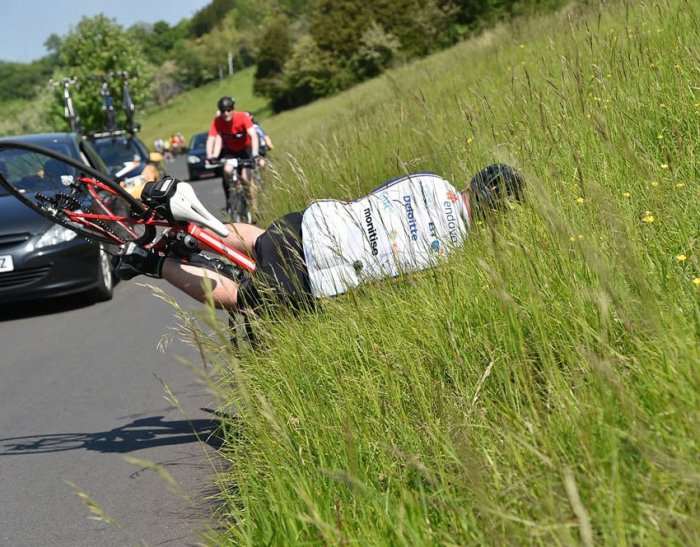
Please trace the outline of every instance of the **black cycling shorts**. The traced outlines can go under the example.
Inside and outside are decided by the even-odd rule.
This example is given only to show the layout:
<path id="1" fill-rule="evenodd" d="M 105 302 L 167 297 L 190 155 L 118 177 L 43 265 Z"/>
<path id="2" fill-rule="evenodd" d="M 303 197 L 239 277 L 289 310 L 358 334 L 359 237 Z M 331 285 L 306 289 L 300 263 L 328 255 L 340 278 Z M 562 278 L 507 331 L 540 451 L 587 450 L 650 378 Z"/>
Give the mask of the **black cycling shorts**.
<path id="1" fill-rule="evenodd" d="M 222 148 L 219 155 L 219 159 L 235 158 L 240 159 L 252 159 L 252 147 L 247 147 L 239 151 L 234 151 L 224 148 Z"/>
<path id="2" fill-rule="evenodd" d="M 256 270 L 250 278 L 241 283 L 238 293 L 240 306 L 254 309 L 266 305 L 283 305 L 293 311 L 313 309 L 315 301 L 311 292 L 308 270 L 305 263 L 302 242 L 302 212 L 288 214 L 272 223 L 263 234 L 258 237 L 254 246 L 254 257 L 257 263 Z"/>

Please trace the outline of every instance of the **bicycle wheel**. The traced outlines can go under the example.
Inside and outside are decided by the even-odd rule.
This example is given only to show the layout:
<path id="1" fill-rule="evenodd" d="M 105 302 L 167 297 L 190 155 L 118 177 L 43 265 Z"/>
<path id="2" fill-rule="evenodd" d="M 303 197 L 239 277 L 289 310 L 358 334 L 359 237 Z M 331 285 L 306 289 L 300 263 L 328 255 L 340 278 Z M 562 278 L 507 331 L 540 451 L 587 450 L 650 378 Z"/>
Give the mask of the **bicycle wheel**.
<path id="1" fill-rule="evenodd" d="M 88 239 L 115 245 L 132 241 L 142 244 L 152 241 L 156 232 L 154 227 L 144 223 L 150 213 L 143 204 L 135 199 L 120 186 L 104 174 L 75 159 L 53 150 L 21 142 L 6 141 L 0 143 L 0 193 L 3 187 L 23 203 L 41 215 L 78 233 Z M 61 145 L 69 152 L 69 146 Z"/>
<path id="2" fill-rule="evenodd" d="M 236 187 L 231 189 L 229 197 L 229 208 L 232 221 L 236 223 L 243 222 L 248 222 L 248 206 L 244 187 L 239 184 Z"/>

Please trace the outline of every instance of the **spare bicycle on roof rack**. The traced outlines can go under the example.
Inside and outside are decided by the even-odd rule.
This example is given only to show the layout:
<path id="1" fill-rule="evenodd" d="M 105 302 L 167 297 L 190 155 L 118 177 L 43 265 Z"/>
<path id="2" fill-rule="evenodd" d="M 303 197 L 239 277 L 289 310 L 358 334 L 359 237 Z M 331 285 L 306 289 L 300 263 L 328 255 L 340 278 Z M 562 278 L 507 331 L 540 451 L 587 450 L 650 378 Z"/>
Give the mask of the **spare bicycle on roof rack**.
<path id="1" fill-rule="evenodd" d="M 81 131 L 79 123 L 80 119 L 74 107 L 70 89 L 71 86 L 77 86 L 79 80 L 75 77 L 70 78 L 65 78 L 60 81 L 49 80 L 49 86 L 53 88 L 63 87 L 62 98 L 64 106 L 64 115 L 69 124 L 71 132 L 80 133 Z"/>
<path id="2" fill-rule="evenodd" d="M 64 105 L 64 114 L 72 132 L 82 135 L 84 139 L 89 140 L 116 180 L 126 186 L 131 193 L 137 197 L 144 182 L 160 179 L 166 175 L 161 154 L 149 151 L 148 147 L 136 136 L 141 126 L 135 122 L 136 107 L 131 92 L 130 83 L 135 74 L 120 70 L 105 73 L 69 78 L 50 83 L 55 88 L 62 86 L 62 98 Z M 95 88 L 95 83 L 99 84 L 97 88 L 99 94 L 98 99 L 104 118 L 103 126 L 95 117 L 95 113 L 91 116 L 85 116 L 86 124 L 82 124 L 70 92 L 82 84 L 80 91 L 83 98 L 90 88 Z M 117 79 L 120 80 L 122 117 L 119 112 L 109 84 Z"/>

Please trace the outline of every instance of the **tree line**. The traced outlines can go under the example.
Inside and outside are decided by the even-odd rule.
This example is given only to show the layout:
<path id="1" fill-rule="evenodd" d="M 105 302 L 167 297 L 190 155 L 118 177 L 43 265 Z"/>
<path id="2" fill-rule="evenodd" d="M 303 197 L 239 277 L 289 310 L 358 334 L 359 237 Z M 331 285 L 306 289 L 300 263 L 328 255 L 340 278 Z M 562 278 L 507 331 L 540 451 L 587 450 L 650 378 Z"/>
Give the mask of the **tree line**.
<path id="1" fill-rule="evenodd" d="M 89 75 L 125 71 L 138 76 L 132 79 L 132 95 L 140 105 L 151 103 L 164 105 L 177 94 L 216 79 L 227 71 L 256 66 L 254 91 L 267 98 L 275 112 L 293 108 L 342 90 L 415 58 L 424 56 L 449 46 L 501 20 L 528 13 L 556 8 L 567 0 L 351 0 L 213 0 L 206 7 L 173 26 L 162 20 L 152 24 L 140 23 L 125 29 L 115 21 L 102 15 L 83 19 L 64 36 L 50 35 L 45 43 L 48 55 L 29 64 L 0 62 L 0 101 L 32 99 L 45 92 L 48 80 L 76 76 L 84 83 L 76 88 L 76 106 L 85 125 L 97 124 L 100 117 L 99 82 L 89 79 Z M 54 120 L 62 120 L 62 103 L 56 100 L 50 110 Z M 110 86 L 116 98 L 119 93 L 119 82 L 111 82 Z"/>

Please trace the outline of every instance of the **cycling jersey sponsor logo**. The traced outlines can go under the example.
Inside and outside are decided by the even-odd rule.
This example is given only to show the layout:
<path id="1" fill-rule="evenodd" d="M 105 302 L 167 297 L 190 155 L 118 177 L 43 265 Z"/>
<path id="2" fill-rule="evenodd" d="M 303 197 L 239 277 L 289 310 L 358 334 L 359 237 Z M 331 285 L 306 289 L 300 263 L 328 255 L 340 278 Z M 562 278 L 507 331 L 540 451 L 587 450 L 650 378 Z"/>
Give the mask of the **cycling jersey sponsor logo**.
<path id="1" fill-rule="evenodd" d="M 382 206 L 384 210 L 389 210 L 392 206 L 391 201 L 389 197 L 387 192 L 385 192 L 381 194 L 381 196 Z"/>
<path id="2" fill-rule="evenodd" d="M 448 200 L 443 203 L 443 210 L 447 224 L 448 232 L 449 237 L 452 243 L 457 244 L 459 243 L 459 237 L 458 230 L 459 226 L 456 214 L 453 207 L 454 203 L 449 198 L 449 193 L 448 195 Z"/>
<path id="3" fill-rule="evenodd" d="M 412 241 L 417 241 L 418 237 L 418 229 L 412 204 L 412 199 L 410 195 L 404 195 L 403 198 L 403 203 L 406 215 L 409 230 Z"/>
<path id="4" fill-rule="evenodd" d="M 429 229 L 431 237 L 436 238 L 437 238 L 437 229 L 434 223 L 432 222 L 433 221 L 429 222 Z"/>
<path id="5" fill-rule="evenodd" d="M 371 210 L 369 207 L 364 210 L 365 221 L 367 226 L 367 232 L 371 248 L 372 248 L 372 255 L 378 255 L 378 235 L 373 223 Z"/>
<path id="6" fill-rule="evenodd" d="M 430 246 L 431 251 L 436 253 L 441 254 L 441 247 L 440 243 L 438 239 L 437 228 L 433 222 L 429 222 L 429 229 L 430 235 L 433 239 Z"/>
<path id="7" fill-rule="evenodd" d="M 388 232 L 388 238 L 391 244 L 391 247 L 393 251 L 398 252 L 398 245 L 397 240 L 398 236 L 398 232 L 396 229 L 392 229 L 392 230 Z"/>
<path id="8" fill-rule="evenodd" d="M 459 198 L 458 197 L 453 191 L 449 190 L 447 193 L 447 199 L 450 201 L 454 204 L 458 201 Z"/>

